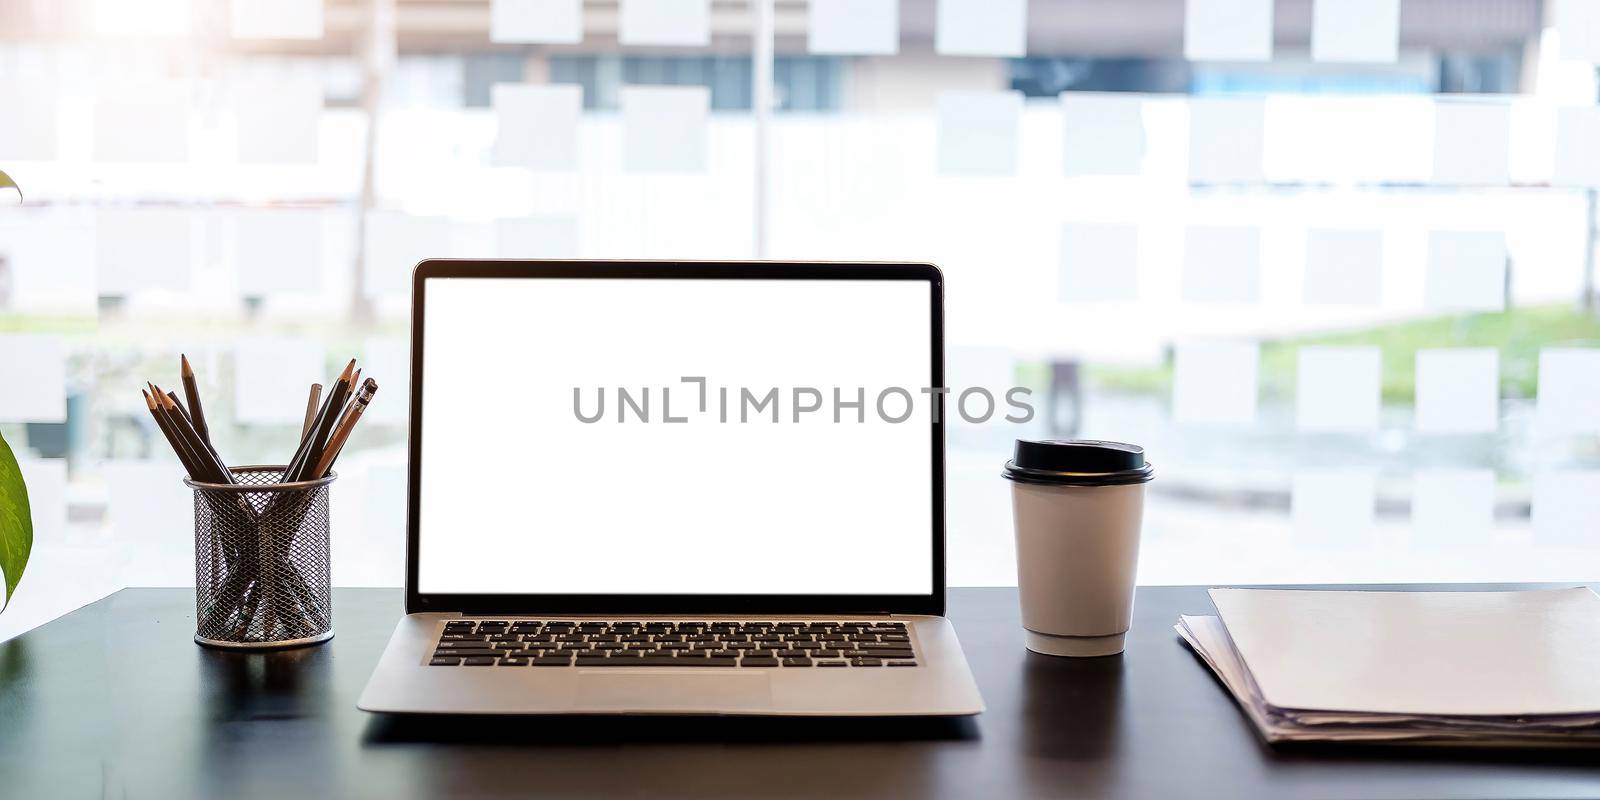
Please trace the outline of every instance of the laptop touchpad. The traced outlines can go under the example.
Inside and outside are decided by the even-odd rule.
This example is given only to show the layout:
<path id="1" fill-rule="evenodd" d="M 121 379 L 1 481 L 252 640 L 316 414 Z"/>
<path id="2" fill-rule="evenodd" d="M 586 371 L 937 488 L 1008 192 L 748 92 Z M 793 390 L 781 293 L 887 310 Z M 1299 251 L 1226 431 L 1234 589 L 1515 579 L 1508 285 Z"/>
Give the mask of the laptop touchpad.
<path id="1" fill-rule="evenodd" d="M 768 709 L 772 706 L 769 676 L 765 672 L 720 671 L 716 674 L 693 673 L 667 669 L 652 673 L 624 673 L 607 670 L 580 670 L 578 705 L 583 708 L 613 711 L 672 712 L 719 711 L 758 711 Z"/>

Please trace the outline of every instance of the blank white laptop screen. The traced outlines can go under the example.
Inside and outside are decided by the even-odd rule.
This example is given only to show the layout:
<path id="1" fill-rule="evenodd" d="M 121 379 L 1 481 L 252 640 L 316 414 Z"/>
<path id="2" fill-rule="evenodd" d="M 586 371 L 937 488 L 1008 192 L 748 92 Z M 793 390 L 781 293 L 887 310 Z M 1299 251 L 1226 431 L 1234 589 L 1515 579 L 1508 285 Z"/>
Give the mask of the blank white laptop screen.
<path id="1" fill-rule="evenodd" d="M 429 278 L 425 293 L 418 529 L 418 591 L 427 594 L 927 595 L 933 591 L 931 394 L 930 285 L 923 281 Z"/>

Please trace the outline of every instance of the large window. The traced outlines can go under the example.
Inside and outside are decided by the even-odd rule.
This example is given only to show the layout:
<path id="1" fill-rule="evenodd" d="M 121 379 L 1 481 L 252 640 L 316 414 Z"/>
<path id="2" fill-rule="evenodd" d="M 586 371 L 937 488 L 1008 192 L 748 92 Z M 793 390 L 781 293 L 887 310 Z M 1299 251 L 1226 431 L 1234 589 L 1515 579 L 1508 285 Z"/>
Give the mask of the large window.
<path id="1" fill-rule="evenodd" d="M 1580 0 L 1396 0 L 1354 20 L 1343 3 L 1035 0 L 566 0 L 329 0 L 107 2 L 72 0 L 0 8 L 0 165 L 24 187 L 26 203 L 0 207 L 0 429 L 23 456 L 38 525 L 34 563 L 0 629 L 3 637 L 122 586 L 192 583 L 190 500 L 137 392 L 146 378 L 175 382 L 180 351 L 199 370 L 218 447 L 232 464 L 282 462 L 293 447 L 306 387 L 357 355 L 384 389 L 341 465 L 334 501 L 334 580 L 344 586 L 401 582 L 408 268 L 428 256 L 931 260 L 947 272 L 950 384 L 1032 388 L 1038 412 L 1029 423 L 957 424 L 949 440 L 949 580 L 954 586 L 1014 581 L 1008 488 L 998 472 L 1018 436 L 1086 436 L 1144 443 L 1155 465 L 1140 574 L 1144 583 L 1588 579 L 1600 563 L 1600 322 L 1594 279 L 1600 153 L 1599 28 Z"/>

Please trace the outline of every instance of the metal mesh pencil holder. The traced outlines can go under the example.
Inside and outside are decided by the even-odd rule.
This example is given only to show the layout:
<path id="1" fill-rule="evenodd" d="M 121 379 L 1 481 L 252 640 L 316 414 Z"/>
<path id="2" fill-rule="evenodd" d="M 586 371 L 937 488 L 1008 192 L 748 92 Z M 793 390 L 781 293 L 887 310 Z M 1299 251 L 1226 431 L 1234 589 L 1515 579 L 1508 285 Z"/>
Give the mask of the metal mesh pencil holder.
<path id="1" fill-rule="evenodd" d="M 285 648 L 319 643 L 333 637 L 328 490 L 338 473 L 309 481 L 278 483 L 285 466 L 245 466 L 231 469 L 236 485 L 184 481 L 193 490 L 195 514 L 196 642 L 206 646 L 243 649 Z"/>

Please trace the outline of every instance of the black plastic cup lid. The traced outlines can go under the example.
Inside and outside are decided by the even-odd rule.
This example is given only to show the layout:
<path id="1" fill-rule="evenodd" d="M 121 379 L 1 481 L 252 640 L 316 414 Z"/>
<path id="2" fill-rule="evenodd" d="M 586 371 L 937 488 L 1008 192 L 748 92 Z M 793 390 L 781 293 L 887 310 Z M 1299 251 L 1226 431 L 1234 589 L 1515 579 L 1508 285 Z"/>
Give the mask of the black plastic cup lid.
<path id="1" fill-rule="evenodd" d="M 1025 483 L 1076 486 L 1105 486 L 1144 483 L 1153 479 L 1153 468 L 1145 459 L 1144 449 L 1138 445 L 1096 440 L 1016 440 L 1013 459 L 1007 462 L 1003 474 L 1004 478 Z"/>

